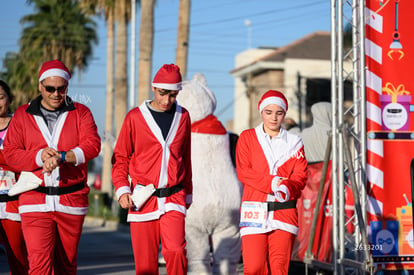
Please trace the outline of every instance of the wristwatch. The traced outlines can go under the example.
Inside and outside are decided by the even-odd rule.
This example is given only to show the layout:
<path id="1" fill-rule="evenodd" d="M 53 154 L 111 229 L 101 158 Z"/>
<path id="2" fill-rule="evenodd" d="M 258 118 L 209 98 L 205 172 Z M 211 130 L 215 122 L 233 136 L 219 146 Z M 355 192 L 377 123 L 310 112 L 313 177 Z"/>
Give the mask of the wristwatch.
<path id="1" fill-rule="evenodd" d="M 60 153 L 61 155 L 61 161 L 59 162 L 64 163 L 66 162 L 66 152 L 65 151 L 61 151 Z"/>

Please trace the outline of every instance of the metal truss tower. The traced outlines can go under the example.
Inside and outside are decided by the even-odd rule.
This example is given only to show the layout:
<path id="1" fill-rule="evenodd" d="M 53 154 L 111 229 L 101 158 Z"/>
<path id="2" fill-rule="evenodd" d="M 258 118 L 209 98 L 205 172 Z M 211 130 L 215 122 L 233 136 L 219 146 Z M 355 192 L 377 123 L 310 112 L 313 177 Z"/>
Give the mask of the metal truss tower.
<path id="1" fill-rule="evenodd" d="M 331 74 L 332 128 L 332 156 L 333 238 L 333 266 L 334 274 L 362 274 L 373 273 L 373 261 L 368 246 L 368 237 L 366 223 L 366 205 L 367 201 L 366 184 L 366 111 L 365 80 L 365 55 L 364 51 L 365 29 L 365 20 L 364 16 L 365 0 L 331 0 Z M 353 102 L 351 106 L 344 106 L 344 84 L 346 80 L 353 84 Z M 344 47 L 344 25 L 352 25 L 352 47 Z M 345 195 L 352 191 L 354 202 L 354 211 L 347 211 Z M 345 61 L 351 61 L 352 65 L 350 69 L 344 66 Z"/>

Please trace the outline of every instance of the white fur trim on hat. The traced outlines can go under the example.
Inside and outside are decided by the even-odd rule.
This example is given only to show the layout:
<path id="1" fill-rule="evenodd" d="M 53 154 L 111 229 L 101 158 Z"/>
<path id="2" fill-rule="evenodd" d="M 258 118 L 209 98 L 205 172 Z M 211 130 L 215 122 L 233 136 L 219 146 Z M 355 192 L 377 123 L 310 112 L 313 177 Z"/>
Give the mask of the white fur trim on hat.
<path id="1" fill-rule="evenodd" d="M 39 78 L 39 82 L 45 79 L 46 78 L 50 77 L 55 76 L 61 77 L 68 81 L 70 78 L 70 77 L 69 73 L 64 70 L 55 68 L 53 69 L 49 69 L 42 73 L 40 77 Z"/>
<path id="2" fill-rule="evenodd" d="M 283 99 L 282 99 L 278 97 L 267 97 L 269 98 L 265 98 L 261 103 L 259 107 L 259 112 L 261 113 L 265 107 L 271 104 L 275 104 L 280 106 L 286 113 L 286 105 Z"/>
<path id="3" fill-rule="evenodd" d="M 179 83 L 170 84 L 166 83 L 152 83 L 152 86 L 158 88 L 162 89 L 175 91 L 180 90 L 182 90 L 182 87 L 181 82 Z"/>

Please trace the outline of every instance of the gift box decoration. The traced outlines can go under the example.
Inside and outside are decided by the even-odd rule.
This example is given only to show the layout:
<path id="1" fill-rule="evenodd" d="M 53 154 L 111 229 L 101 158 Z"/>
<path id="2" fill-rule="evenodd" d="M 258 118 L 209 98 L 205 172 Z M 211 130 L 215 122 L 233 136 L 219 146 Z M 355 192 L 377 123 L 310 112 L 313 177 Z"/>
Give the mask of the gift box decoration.
<path id="1" fill-rule="evenodd" d="M 382 90 L 386 94 L 380 95 L 381 108 L 382 118 L 382 129 L 389 131 L 409 131 L 409 116 L 410 108 L 411 96 L 409 92 L 405 90 L 405 86 L 402 84 L 396 88 L 393 84 L 388 82 Z"/>

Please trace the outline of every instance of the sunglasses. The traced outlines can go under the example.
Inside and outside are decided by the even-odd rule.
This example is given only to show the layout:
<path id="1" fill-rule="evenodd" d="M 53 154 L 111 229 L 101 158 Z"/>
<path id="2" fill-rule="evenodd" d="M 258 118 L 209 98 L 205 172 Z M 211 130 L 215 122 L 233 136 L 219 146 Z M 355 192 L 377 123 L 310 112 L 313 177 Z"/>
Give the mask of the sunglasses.
<path id="1" fill-rule="evenodd" d="M 67 85 L 59 86 L 60 87 L 48 86 L 43 85 L 43 83 L 40 84 L 45 88 L 45 90 L 49 93 L 55 93 L 53 92 L 58 91 L 58 93 L 65 93 L 67 89 Z"/>

